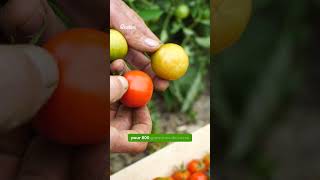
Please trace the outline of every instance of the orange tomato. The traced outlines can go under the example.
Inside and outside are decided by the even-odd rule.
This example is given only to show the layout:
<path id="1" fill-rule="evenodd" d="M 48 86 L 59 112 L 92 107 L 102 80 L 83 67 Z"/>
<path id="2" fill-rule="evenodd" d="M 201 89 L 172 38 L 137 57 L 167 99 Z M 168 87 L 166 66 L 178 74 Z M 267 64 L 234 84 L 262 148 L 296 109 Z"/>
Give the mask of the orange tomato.
<path id="1" fill-rule="evenodd" d="M 107 101 L 109 94 L 107 94 L 107 83 L 106 79 L 107 71 L 107 49 L 109 45 L 107 41 L 107 33 L 91 29 L 77 28 L 60 33 L 46 42 L 43 47 L 49 51 L 55 59 L 58 65 L 60 78 L 57 89 L 44 107 L 40 111 L 34 121 L 34 127 L 43 135 L 57 142 L 65 144 L 97 144 L 106 141 L 108 137 L 107 114 Z"/>

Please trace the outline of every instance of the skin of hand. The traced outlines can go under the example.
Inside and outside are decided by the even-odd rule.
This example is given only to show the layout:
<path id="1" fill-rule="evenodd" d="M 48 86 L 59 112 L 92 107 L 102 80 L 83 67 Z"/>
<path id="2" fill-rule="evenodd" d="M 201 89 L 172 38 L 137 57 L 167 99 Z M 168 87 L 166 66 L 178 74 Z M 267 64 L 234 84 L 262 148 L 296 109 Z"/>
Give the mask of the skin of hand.
<path id="1" fill-rule="evenodd" d="M 46 0 L 10 0 L 0 6 L 0 43 L 5 44 L 0 46 L 0 70 L 1 74 L 0 81 L 1 98 L 0 109 L 0 180 L 41 180 L 45 179 L 50 180 L 80 180 L 105 179 L 107 173 L 108 167 L 107 157 L 108 153 L 107 144 L 86 146 L 70 146 L 57 144 L 44 139 L 36 134 L 27 122 L 31 119 L 36 112 L 46 101 L 53 91 L 59 79 L 56 66 L 50 55 L 42 48 L 30 45 L 5 45 L 12 36 L 15 40 L 15 44 L 22 44 L 30 41 L 32 35 L 40 31 L 40 30 L 46 22 L 46 28 L 40 42 L 42 42 L 59 32 L 66 30 L 65 26 L 54 13 L 48 4 Z M 107 1 L 103 0 L 58 0 L 63 10 L 75 23 L 78 27 L 90 27 L 100 29 L 106 28 L 107 17 L 105 14 L 107 6 Z"/>
<path id="2" fill-rule="evenodd" d="M 152 123 L 149 111 L 146 106 L 138 108 L 130 108 L 126 107 L 117 101 L 123 96 L 126 91 L 128 87 L 128 83 L 124 77 L 120 76 L 111 76 L 110 79 L 110 142 L 110 151 L 113 152 L 124 153 L 122 152 L 138 153 L 143 151 L 147 148 L 147 143 L 138 143 L 128 142 L 128 134 L 132 133 L 137 134 L 147 134 L 151 132 L 152 127 Z M 112 72 L 118 72 L 120 71 L 125 72 L 130 71 L 123 60 L 117 60 L 112 63 L 110 68 Z"/>

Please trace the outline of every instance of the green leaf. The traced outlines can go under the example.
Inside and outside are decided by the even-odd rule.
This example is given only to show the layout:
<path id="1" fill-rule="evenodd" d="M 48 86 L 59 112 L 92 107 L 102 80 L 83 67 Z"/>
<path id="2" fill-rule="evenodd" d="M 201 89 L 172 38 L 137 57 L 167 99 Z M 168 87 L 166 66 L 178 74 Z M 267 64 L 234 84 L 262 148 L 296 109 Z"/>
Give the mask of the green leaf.
<path id="1" fill-rule="evenodd" d="M 180 23 L 176 22 L 174 22 L 170 31 L 171 34 L 174 34 L 178 32 L 181 28 L 182 27 Z"/>
<path id="2" fill-rule="evenodd" d="M 202 73 L 199 71 L 193 82 L 193 84 L 189 90 L 185 100 L 182 106 L 181 111 L 182 112 L 186 112 L 190 109 L 196 98 L 201 89 L 202 78 Z"/>
<path id="3" fill-rule="evenodd" d="M 195 40 L 197 43 L 199 45 L 205 48 L 210 48 L 210 37 L 209 36 L 207 37 L 196 37 Z"/>
<path id="4" fill-rule="evenodd" d="M 193 30 L 188 28 L 184 28 L 183 31 L 185 35 L 189 36 L 194 34 L 194 31 Z"/>
<path id="5" fill-rule="evenodd" d="M 160 9 L 142 9 L 144 10 L 140 10 L 138 13 L 144 20 L 145 21 L 157 21 L 163 13 L 164 12 Z"/>

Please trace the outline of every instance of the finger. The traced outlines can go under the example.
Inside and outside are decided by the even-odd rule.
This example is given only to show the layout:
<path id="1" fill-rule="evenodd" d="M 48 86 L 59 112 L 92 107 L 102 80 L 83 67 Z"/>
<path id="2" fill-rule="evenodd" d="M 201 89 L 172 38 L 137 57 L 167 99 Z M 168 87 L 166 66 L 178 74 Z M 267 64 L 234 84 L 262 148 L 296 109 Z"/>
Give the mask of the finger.
<path id="1" fill-rule="evenodd" d="M 119 100 L 124 94 L 128 88 L 128 83 L 126 79 L 122 76 L 110 76 L 110 104 L 115 102 Z"/>
<path id="2" fill-rule="evenodd" d="M 138 133 L 147 134 L 151 132 L 152 126 L 152 122 L 149 110 L 148 110 L 147 106 L 142 107 L 138 108 L 133 112 L 133 121 L 132 130 L 137 132 Z"/>
<path id="3" fill-rule="evenodd" d="M 50 180 L 70 180 L 69 174 L 70 168 L 69 170 L 70 164 L 70 148 L 62 145 L 54 144 L 39 137 L 36 137 L 31 143 L 29 147 L 25 153 L 25 155 L 21 163 L 20 171 L 18 172 L 17 179 L 20 180 L 41 180 L 45 179 Z"/>
<path id="4" fill-rule="evenodd" d="M 46 0 L 27 0 L 29 1 L 21 0 L 9 0 L 0 10 L 0 27 L 4 32 L 7 37 L 16 37 L 17 42 L 28 42 L 36 32 L 37 33 L 40 32 L 41 28 L 46 27 L 42 39 L 43 41 L 57 33 L 66 30 L 63 24 L 53 11 L 49 6 Z"/>
<path id="5" fill-rule="evenodd" d="M 0 70 L 1 74 L 0 79 L 0 86 L 1 92 L 0 97 L 1 101 L 0 106 L 0 131 L 6 131 L 30 121 L 32 117 L 48 99 L 51 95 L 56 87 L 58 82 L 58 69 L 56 64 L 52 57 L 43 49 L 35 46 L 0 46 Z"/>
<path id="6" fill-rule="evenodd" d="M 150 115 L 148 108 L 146 106 L 139 108 L 137 108 L 133 113 L 133 125 L 131 130 L 119 130 L 113 127 L 110 127 L 110 148 L 111 152 L 123 152 L 121 153 L 127 152 L 136 153 L 143 152 L 146 148 L 147 147 L 147 143 L 135 142 L 129 142 L 128 139 L 128 134 L 149 134 L 151 131 L 152 127 L 152 123 Z"/>
<path id="7" fill-rule="evenodd" d="M 20 127 L 11 131 L 7 133 L 0 133 L 0 179 L 3 180 L 8 180 L 15 179 L 19 168 L 19 164 L 28 145 L 30 140 L 31 136 L 29 129 L 29 127 Z"/>
<path id="8" fill-rule="evenodd" d="M 124 61 L 124 60 L 119 59 L 114 61 L 113 61 L 110 66 L 110 70 L 112 73 L 116 73 L 120 75 L 121 75 L 131 70 L 129 68 L 127 65 Z"/>
<path id="9" fill-rule="evenodd" d="M 114 153 L 138 153 L 142 152 L 146 149 L 147 145 L 147 143 L 141 142 L 129 142 L 128 139 L 128 134 L 137 134 L 137 132 L 132 130 L 126 130 L 120 131 L 115 128 L 111 126 L 110 129 L 110 151 Z"/>
<path id="10" fill-rule="evenodd" d="M 133 49 L 129 49 L 128 56 L 127 54 L 126 61 L 129 63 L 138 69 L 139 69 L 145 72 L 150 75 L 151 79 L 152 78 L 155 89 L 155 90 L 160 91 L 165 91 L 169 86 L 169 81 L 165 80 L 160 78 L 153 72 L 150 59 L 142 53 L 138 51 Z"/>
<path id="11" fill-rule="evenodd" d="M 117 111 L 121 104 L 119 101 L 111 104 L 110 105 L 110 119 L 111 121 L 114 117 L 115 118 Z"/>
<path id="12" fill-rule="evenodd" d="M 74 155 L 71 167 L 72 167 L 72 178 L 70 179 L 79 180 L 102 180 L 106 179 L 107 175 L 107 168 L 109 164 L 108 161 L 108 156 L 111 152 L 108 152 L 107 144 L 103 144 L 101 145 L 97 145 L 83 146 L 75 149 Z"/>
<path id="13" fill-rule="evenodd" d="M 123 130 L 127 130 L 131 128 L 132 124 L 132 109 L 127 107 L 123 105 L 120 105 L 117 111 L 115 118 L 111 119 L 110 125 L 116 128 L 116 129 Z"/>
<path id="14" fill-rule="evenodd" d="M 110 4 L 110 27 L 116 29 L 122 33 L 125 37 L 128 42 L 129 46 L 140 51 L 145 52 L 154 52 L 160 47 L 161 43 L 157 37 L 153 34 L 145 24 L 141 18 L 121 0 L 113 0 Z M 124 26 L 129 26 L 129 25 L 137 27 L 133 29 L 121 28 Z"/>

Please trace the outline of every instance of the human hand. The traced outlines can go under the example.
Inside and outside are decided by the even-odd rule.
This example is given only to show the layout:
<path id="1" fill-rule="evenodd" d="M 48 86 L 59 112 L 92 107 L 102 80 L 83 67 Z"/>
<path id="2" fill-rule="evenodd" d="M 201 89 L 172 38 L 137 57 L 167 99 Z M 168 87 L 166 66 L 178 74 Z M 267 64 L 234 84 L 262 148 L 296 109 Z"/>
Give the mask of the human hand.
<path id="1" fill-rule="evenodd" d="M 57 66 L 51 56 L 46 51 L 39 47 L 28 45 L 0 45 L 0 71 L 2 75 L 0 78 L 1 99 L 0 108 L 0 180 L 27 179 L 47 179 L 58 180 L 73 179 L 78 180 L 105 179 L 107 167 L 107 144 L 84 146 L 71 146 L 56 144 L 36 135 L 28 123 L 35 114 L 51 95 L 57 84 L 58 80 Z M 55 15 L 45 0 L 32 0 L 28 1 L 18 0 L 10 0 L 5 4 L 0 6 L 0 43 L 5 44 L 12 36 L 16 43 L 22 43 L 29 42 L 32 37 L 35 33 L 39 32 L 45 22 L 46 28 L 40 41 L 42 42 L 59 32 L 66 30 L 66 28 L 59 18 Z M 65 1 L 61 0 L 60 3 L 67 15 L 71 17 L 76 26 L 98 28 L 105 28 L 106 9 L 107 5 L 105 0 L 85 1 L 79 1 L 71 0 Z M 88 7 L 88 11 L 84 10 Z"/>
<path id="2" fill-rule="evenodd" d="M 152 123 L 149 111 L 146 105 L 139 108 L 130 108 L 126 107 L 117 101 L 123 96 L 126 91 L 128 87 L 128 83 L 124 77 L 120 76 L 111 76 L 110 79 L 110 136 L 110 152 L 119 152 L 136 153 L 144 151 L 147 147 L 147 143 L 128 142 L 128 134 L 146 134 L 151 133 Z M 110 68 L 112 72 L 117 72 L 121 71 L 125 73 L 130 70 L 125 64 L 123 60 L 117 60 L 112 63 Z"/>
<path id="3" fill-rule="evenodd" d="M 169 85 L 169 81 L 164 80 L 156 76 L 152 69 L 150 61 L 148 57 L 144 55 L 144 52 L 148 52 L 151 53 L 157 50 L 161 45 L 160 41 L 152 32 L 146 25 L 139 15 L 130 8 L 121 0 L 110 0 L 110 27 L 115 29 L 121 32 L 125 37 L 129 45 L 129 49 L 126 61 L 132 65 L 136 68 L 146 72 L 152 77 L 155 89 L 159 91 L 165 91 Z M 132 29 L 124 28 L 128 26 L 136 27 Z"/>

